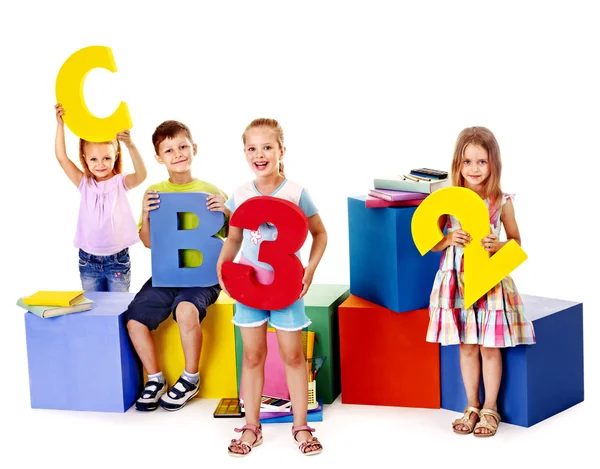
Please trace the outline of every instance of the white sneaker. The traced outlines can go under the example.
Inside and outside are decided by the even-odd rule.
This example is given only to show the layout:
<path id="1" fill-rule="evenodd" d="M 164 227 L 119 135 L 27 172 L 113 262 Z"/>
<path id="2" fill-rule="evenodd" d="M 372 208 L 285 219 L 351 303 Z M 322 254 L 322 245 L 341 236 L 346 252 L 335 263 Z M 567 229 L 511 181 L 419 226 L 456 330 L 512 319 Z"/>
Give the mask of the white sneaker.
<path id="1" fill-rule="evenodd" d="M 199 392 L 199 380 L 197 384 L 191 383 L 181 376 L 178 380 L 159 400 L 159 404 L 166 410 L 171 411 L 175 411 L 180 409 Z"/>
<path id="2" fill-rule="evenodd" d="M 145 385 L 144 389 L 135 404 L 136 410 L 143 411 L 152 411 L 157 409 L 160 398 L 164 395 L 167 389 L 167 382 L 149 381 Z"/>

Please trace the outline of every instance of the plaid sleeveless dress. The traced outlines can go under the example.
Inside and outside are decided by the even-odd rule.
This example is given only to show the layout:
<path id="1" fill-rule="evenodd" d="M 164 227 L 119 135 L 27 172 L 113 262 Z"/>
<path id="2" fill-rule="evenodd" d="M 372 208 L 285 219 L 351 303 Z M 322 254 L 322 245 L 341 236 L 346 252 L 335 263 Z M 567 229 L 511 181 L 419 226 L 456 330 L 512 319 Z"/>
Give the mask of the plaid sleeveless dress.
<path id="1" fill-rule="evenodd" d="M 470 308 L 464 309 L 464 248 L 450 246 L 441 254 L 440 267 L 435 278 L 430 298 L 430 320 L 426 337 L 427 342 L 436 342 L 442 345 L 464 344 L 477 344 L 488 347 L 508 347 L 524 344 L 535 344 L 535 335 L 533 325 L 524 315 L 522 301 L 512 277 L 508 276 L 483 296 Z M 485 200 L 490 216 L 490 226 L 499 239 L 501 228 L 500 218 L 502 207 L 509 198 L 514 199 L 513 194 L 503 194 L 499 209 L 490 209 L 489 201 Z M 460 224 L 456 218 L 449 216 L 446 226 L 447 231 L 450 232 L 460 228 Z M 472 242 L 480 242 L 474 238 Z"/>

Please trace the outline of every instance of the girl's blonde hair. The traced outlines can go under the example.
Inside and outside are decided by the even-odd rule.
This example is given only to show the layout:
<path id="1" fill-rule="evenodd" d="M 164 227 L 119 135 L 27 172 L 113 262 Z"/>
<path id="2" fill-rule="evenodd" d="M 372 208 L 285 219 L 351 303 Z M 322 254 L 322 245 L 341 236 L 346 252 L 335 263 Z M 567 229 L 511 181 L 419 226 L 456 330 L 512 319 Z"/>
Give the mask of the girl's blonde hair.
<path id="1" fill-rule="evenodd" d="M 501 156 L 498 143 L 493 133 L 487 128 L 480 126 L 474 126 L 462 130 L 456 140 L 451 171 L 452 185 L 464 187 L 465 183 L 464 179 L 461 173 L 462 162 L 467 145 L 472 144 L 480 147 L 486 150 L 488 154 L 488 163 L 490 166 L 490 174 L 484 184 L 484 199 L 489 199 L 492 204 L 496 204 L 502 197 L 502 193 L 500 181 L 502 168 Z"/>
<path id="2" fill-rule="evenodd" d="M 114 146 L 115 152 L 115 162 L 112 173 L 115 175 L 122 173 L 122 168 L 121 149 L 119 140 L 115 140 L 104 142 L 89 142 L 83 139 L 79 139 L 79 156 L 80 160 L 86 180 L 90 183 L 92 178 L 96 179 L 90 171 L 85 158 L 85 148 L 86 144 L 94 143 L 105 144 L 110 144 Z"/>
<path id="3" fill-rule="evenodd" d="M 283 150 L 284 146 L 284 135 L 283 130 L 281 126 L 277 120 L 268 118 L 257 118 L 250 123 L 246 128 L 242 136 L 243 142 L 245 146 L 246 140 L 246 132 L 253 128 L 262 127 L 266 127 L 270 129 L 274 132 L 281 150 Z M 282 160 L 279 160 L 279 173 L 285 177 L 284 168 L 284 164 Z"/>

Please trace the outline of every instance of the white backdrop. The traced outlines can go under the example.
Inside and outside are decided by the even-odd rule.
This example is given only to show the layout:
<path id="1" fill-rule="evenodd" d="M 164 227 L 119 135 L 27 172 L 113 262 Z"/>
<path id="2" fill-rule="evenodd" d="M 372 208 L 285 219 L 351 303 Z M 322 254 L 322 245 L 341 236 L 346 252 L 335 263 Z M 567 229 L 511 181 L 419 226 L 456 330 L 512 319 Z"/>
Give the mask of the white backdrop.
<path id="1" fill-rule="evenodd" d="M 581 435 L 598 394 L 598 345 L 592 342 L 599 326 L 596 284 L 598 262 L 596 220 L 598 200 L 595 178 L 598 174 L 598 87 L 597 46 L 600 36 L 591 2 L 463 2 L 215 2 L 102 2 L 92 3 L 60 1 L 3 6 L 1 112 L 4 196 L 0 206 L 5 236 L 1 302 L 3 318 L 0 343 L 4 372 L 2 426 L 16 428 L 0 458 L 27 450 L 26 435 L 40 416 L 29 408 L 27 365 L 22 311 L 14 305 L 18 297 L 43 289 L 74 289 L 80 286 L 73 238 L 79 201 L 77 189 L 69 182 L 54 157 L 54 85 L 59 66 L 76 50 L 93 44 L 111 47 L 119 71 L 115 74 L 100 69 L 91 72 L 83 89 L 90 109 L 99 116 L 110 115 L 122 99 L 128 103 L 133 122 L 132 134 L 149 168 L 147 181 L 129 194 L 137 218 L 145 186 L 166 178 L 166 170 L 154 160 L 150 134 L 161 121 L 174 118 L 188 124 L 200 151 L 193 168 L 196 176 L 214 183 L 230 194 L 235 187 L 253 177 L 245 162 L 240 137 L 246 125 L 257 116 L 278 118 L 286 134 L 286 175 L 306 186 L 315 200 L 329 234 L 329 245 L 315 276 L 314 283 L 349 283 L 347 196 L 366 194 L 374 178 L 406 171 L 418 166 L 449 169 L 455 138 L 463 127 L 481 124 L 493 130 L 499 142 L 504 164 L 502 188 L 516 194 L 515 209 L 527 261 L 512 274 L 522 293 L 584 302 L 587 411 L 552 427 L 557 439 L 573 431 Z M 150 252 L 140 244 L 132 248 L 132 291 L 137 291 L 150 274 Z M 66 413 L 43 413 L 47 427 L 61 432 L 72 428 Z M 67 154 L 77 160 L 77 139 L 67 130 Z M 425 427 L 417 445 L 430 446 Z M 133 168 L 126 152 L 125 170 Z M 303 259 L 308 259 L 308 243 L 303 250 Z M 419 453 L 402 456 L 415 461 Z M 61 465 L 77 464 L 74 458 Z"/>

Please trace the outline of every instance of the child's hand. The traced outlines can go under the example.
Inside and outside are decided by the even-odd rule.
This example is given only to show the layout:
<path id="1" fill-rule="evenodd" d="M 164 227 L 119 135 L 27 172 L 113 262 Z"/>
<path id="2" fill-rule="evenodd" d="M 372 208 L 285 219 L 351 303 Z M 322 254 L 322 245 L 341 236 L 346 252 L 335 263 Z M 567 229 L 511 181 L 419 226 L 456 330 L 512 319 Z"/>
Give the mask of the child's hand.
<path id="1" fill-rule="evenodd" d="M 62 117 L 65 113 L 64 109 L 62 108 L 62 104 L 59 103 L 55 105 L 56 118 L 58 123 L 60 124 L 64 124 L 63 117 Z"/>
<path id="2" fill-rule="evenodd" d="M 481 240 L 481 245 L 483 246 L 485 250 L 491 253 L 494 253 L 498 251 L 503 243 L 500 243 L 496 235 L 492 233 L 492 234 L 487 235 L 484 239 Z"/>
<path id="3" fill-rule="evenodd" d="M 303 288 L 298 298 L 302 298 L 308 292 L 309 288 L 312 283 L 314 272 L 314 268 L 309 266 L 307 266 L 304 271 L 304 274 L 302 282 L 303 284 Z"/>
<path id="4" fill-rule="evenodd" d="M 117 140 L 124 143 L 127 147 L 130 147 L 133 143 L 129 130 L 125 130 L 117 134 Z"/>
<path id="5" fill-rule="evenodd" d="M 153 190 L 147 190 L 144 197 L 143 205 L 144 217 L 149 218 L 149 212 L 158 208 L 160 203 L 159 196 L 158 192 Z"/>
<path id="6" fill-rule="evenodd" d="M 450 246 L 464 247 L 466 244 L 470 243 L 471 239 L 470 235 L 466 232 L 462 230 L 458 229 L 447 235 L 448 241 Z"/>
<path id="7" fill-rule="evenodd" d="M 207 197 L 206 207 L 211 211 L 218 211 L 222 212 L 226 214 L 228 210 L 225 206 L 225 199 L 222 195 L 212 194 Z"/>

